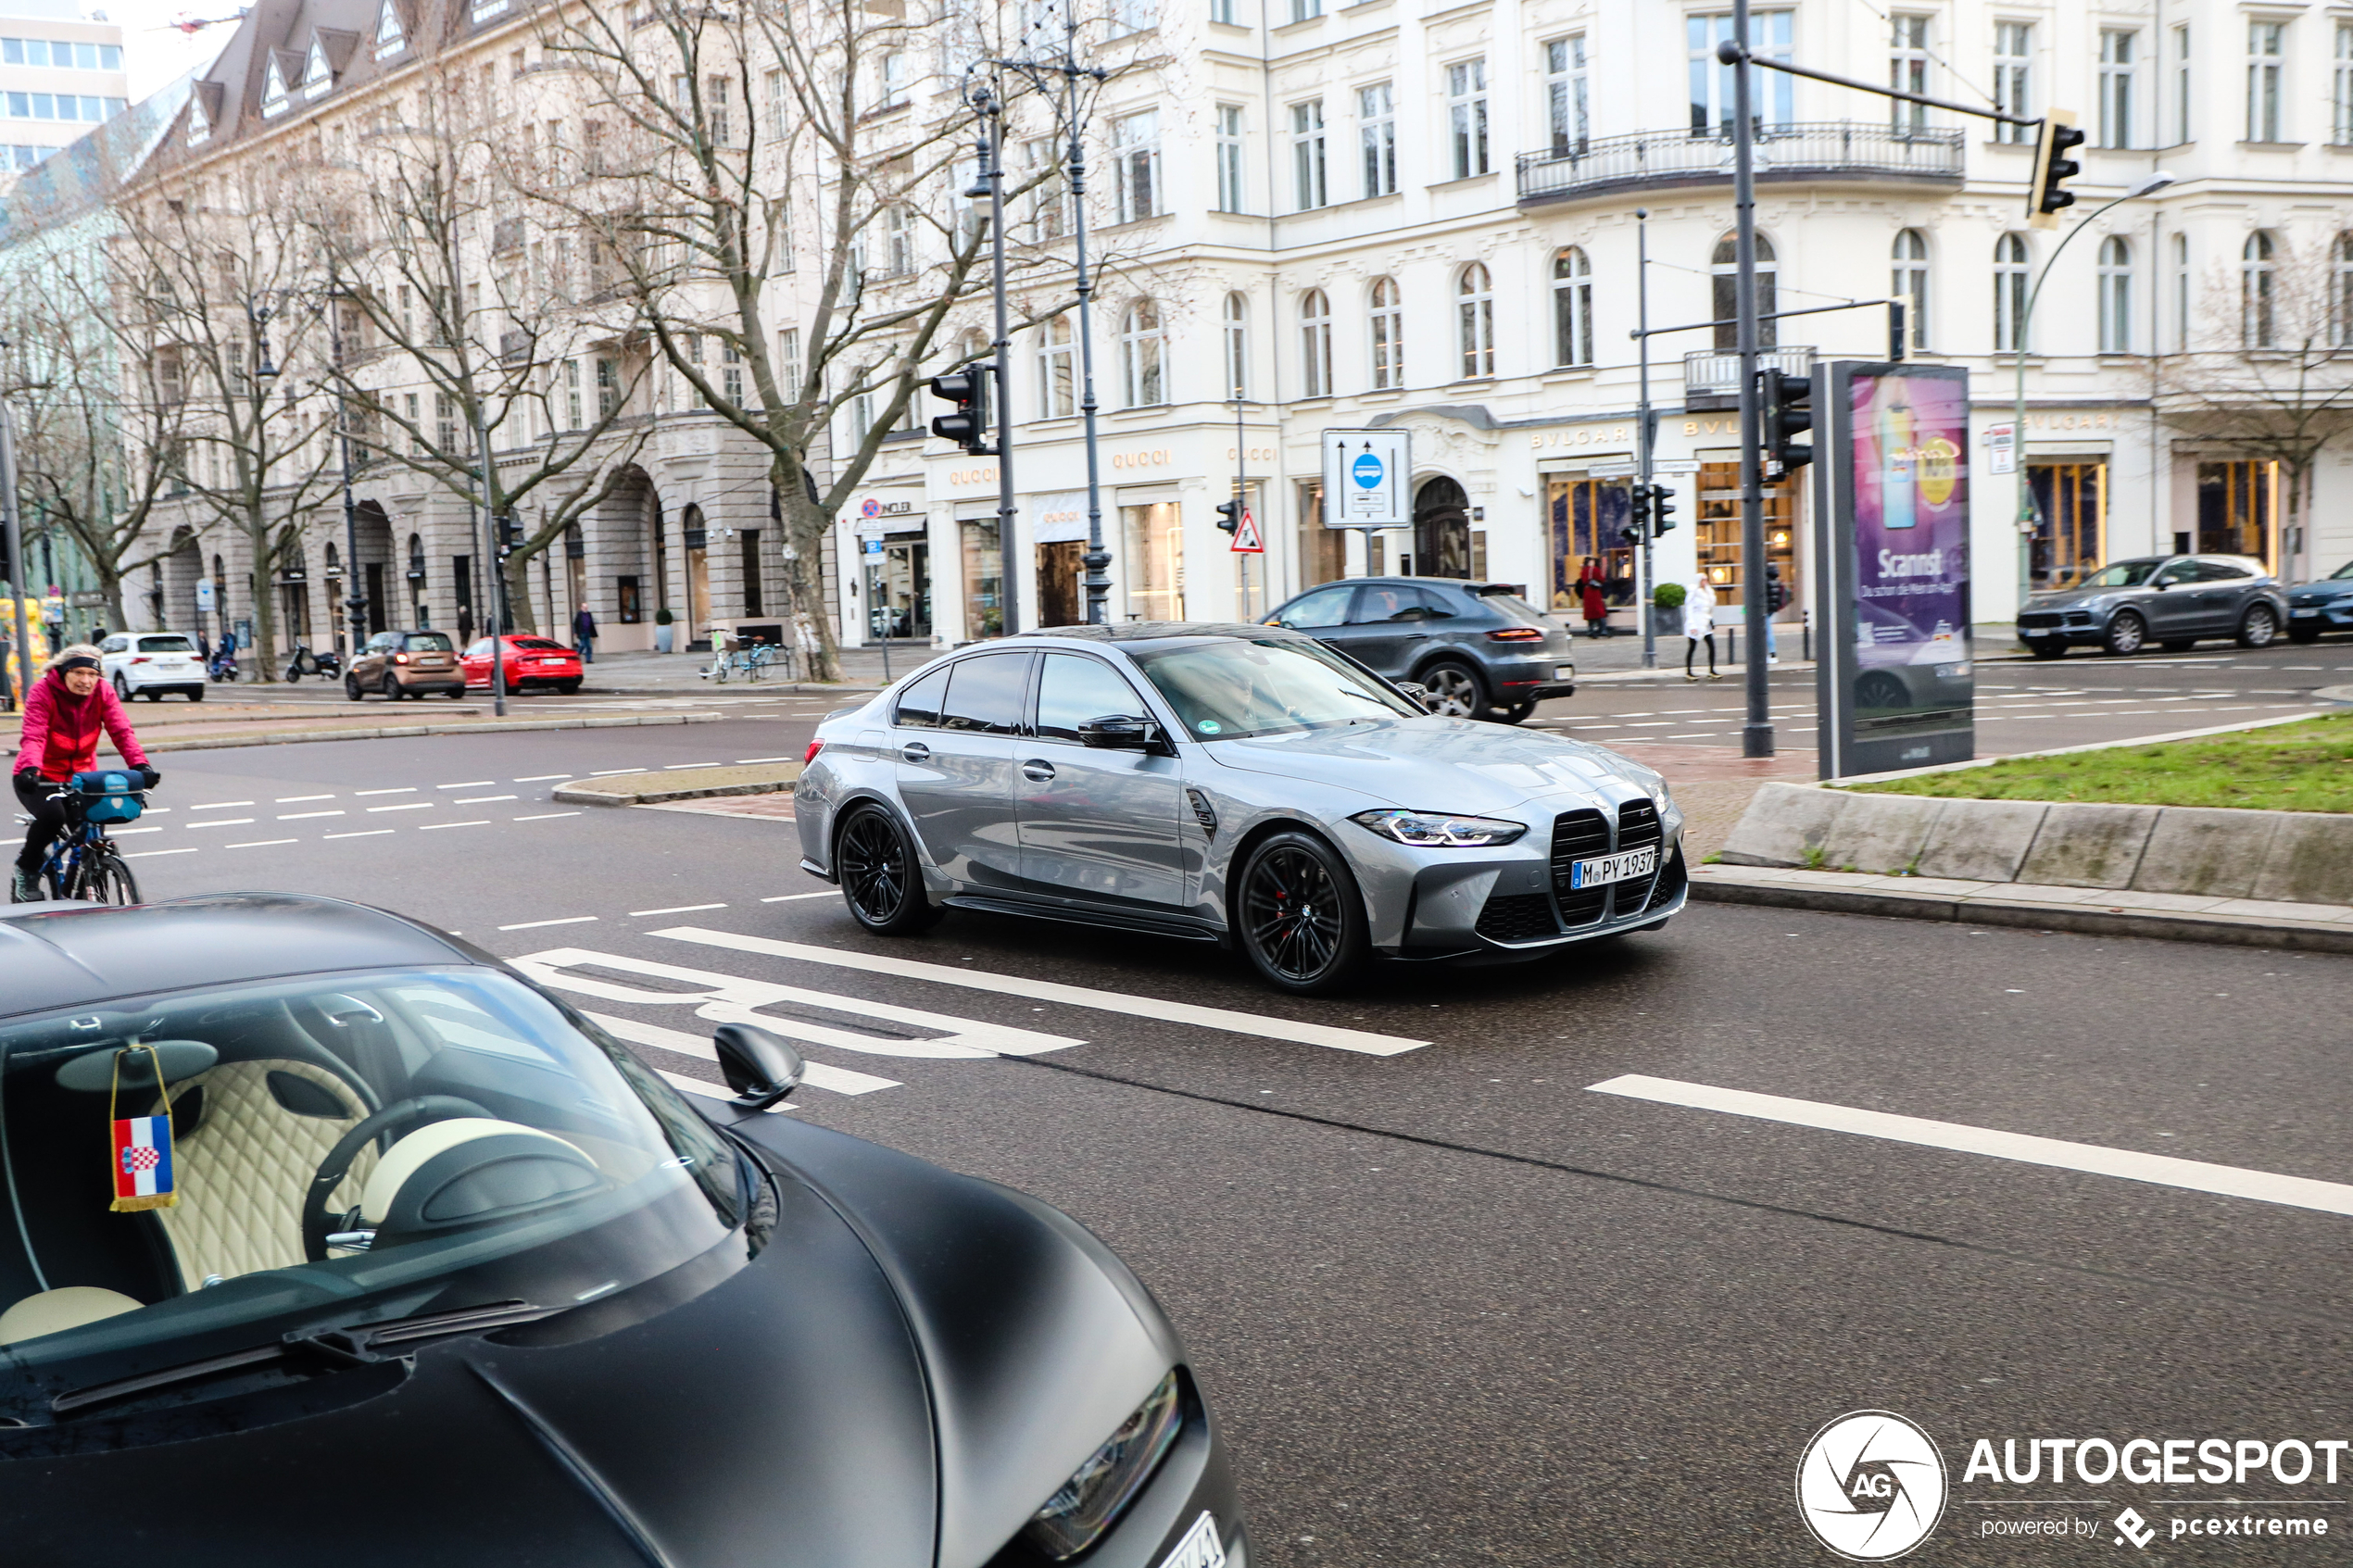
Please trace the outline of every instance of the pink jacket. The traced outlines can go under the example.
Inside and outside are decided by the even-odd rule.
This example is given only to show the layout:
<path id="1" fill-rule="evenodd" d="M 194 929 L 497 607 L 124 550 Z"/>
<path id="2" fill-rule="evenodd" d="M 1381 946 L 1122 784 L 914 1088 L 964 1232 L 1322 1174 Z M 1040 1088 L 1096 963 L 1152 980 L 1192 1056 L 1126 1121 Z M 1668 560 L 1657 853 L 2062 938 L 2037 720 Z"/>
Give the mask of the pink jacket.
<path id="1" fill-rule="evenodd" d="M 74 773 L 94 768 L 101 730 L 109 737 L 129 765 L 144 768 L 148 760 L 112 686 L 102 679 L 89 696 L 77 698 L 67 690 L 61 678 L 53 672 L 45 674 L 26 692 L 20 746 L 12 767 L 19 772 L 32 767 L 50 782 L 63 782 Z"/>

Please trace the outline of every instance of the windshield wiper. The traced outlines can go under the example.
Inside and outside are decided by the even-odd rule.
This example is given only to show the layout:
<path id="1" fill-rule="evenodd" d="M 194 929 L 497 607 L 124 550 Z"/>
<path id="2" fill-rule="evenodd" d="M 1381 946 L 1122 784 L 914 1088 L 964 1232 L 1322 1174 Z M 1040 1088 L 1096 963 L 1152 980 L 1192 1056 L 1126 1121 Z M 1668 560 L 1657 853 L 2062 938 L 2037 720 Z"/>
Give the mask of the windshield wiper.
<path id="1" fill-rule="evenodd" d="M 50 1410 L 58 1416 L 185 1383 L 307 1356 L 338 1368 L 372 1364 L 407 1356 L 409 1347 L 433 1338 L 484 1332 L 546 1318 L 564 1309 L 540 1306 L 515 1299 L 407 1317 L 292 1331 L 274 1343 L 192 1361 L 179 1365 L 69 1391 L 51 1399 Z"/>

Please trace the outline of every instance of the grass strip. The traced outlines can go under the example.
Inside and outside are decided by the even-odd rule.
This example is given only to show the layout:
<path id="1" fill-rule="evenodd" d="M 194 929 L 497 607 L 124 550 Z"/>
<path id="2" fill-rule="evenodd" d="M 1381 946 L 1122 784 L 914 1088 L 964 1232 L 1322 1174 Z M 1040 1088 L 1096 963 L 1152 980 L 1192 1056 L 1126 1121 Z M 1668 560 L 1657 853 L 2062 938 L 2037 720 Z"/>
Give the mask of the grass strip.
<path id="1" fill-rule="evenodd" d="M 1946 797 L 2353 812 L 2353 713 L 2195 740 L 2000 761 L 1984 767 L 1852 786 L 1856 791 Z"/>

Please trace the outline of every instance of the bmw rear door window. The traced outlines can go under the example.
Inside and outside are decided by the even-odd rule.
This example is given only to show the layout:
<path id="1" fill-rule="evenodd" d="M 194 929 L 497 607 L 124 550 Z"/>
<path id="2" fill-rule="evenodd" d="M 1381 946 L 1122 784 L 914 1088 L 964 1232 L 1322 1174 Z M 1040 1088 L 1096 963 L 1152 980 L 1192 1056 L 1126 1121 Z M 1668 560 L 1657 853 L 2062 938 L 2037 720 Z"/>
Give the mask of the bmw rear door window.
<path id="1" fill-rule="evenodd" d="M 893 723 L 900 728 L 937 728 L 941 721 L 941 709 L 948 687 L 950 666 L 944 664 L 920 675 L 901 689 L 894 707 Z"/>
<path id="2" fill-rule="evenodd" d="M 1013 735 L 1019 733 L 1032 655 L 1010 653 L 982 655 L 960 660 L 952 667 L 940 725 L 945 730 Z"/>

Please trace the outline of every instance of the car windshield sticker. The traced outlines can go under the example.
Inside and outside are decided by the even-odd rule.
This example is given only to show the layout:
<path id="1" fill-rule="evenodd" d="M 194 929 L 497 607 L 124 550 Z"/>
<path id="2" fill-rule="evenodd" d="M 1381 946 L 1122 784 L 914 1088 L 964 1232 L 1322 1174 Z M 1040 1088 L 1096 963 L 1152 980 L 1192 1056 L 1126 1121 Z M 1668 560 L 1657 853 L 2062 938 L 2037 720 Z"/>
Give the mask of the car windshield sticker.
<path id="1" fill-rule="evenodd" d="M 1220 732 L 1221 726 L 1218 721 L 1212 720 L 1202 720 L 1197 721 L 1197 730 L 1205 734 L 1214 734 Z"/>
<path id="2" fill-rule="evenodd" d="M 134 1040 L 115 1054 L 109 1089 L 114 1198 L 109 1209 L 114 1211 L 137 1211 L 175 1206 L 178 1201 L 173 1181 L 171 1118 L 169 1098 L 159 1057 L 153 1047 Z M 157 1081 L 162 1114 L 130 1118 L 114 1117 L 124 1058 L 143 1049 Z M 139 1065 L 134 1062 L 134 1092 Z"/>

